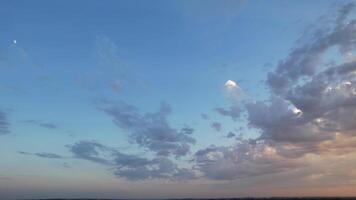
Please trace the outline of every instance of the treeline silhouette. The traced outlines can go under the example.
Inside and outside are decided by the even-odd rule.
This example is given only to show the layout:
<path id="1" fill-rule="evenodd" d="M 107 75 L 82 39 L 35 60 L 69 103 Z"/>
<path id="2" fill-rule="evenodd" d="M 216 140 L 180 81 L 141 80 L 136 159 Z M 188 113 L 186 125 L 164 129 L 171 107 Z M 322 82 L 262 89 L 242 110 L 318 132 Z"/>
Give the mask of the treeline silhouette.
<path id="1" fill-rule="evenodd" d="M 356 200 L 356 197 L 258 197 L 260 198 L 254 197 L 243 197 L 241 198 L 193 198 L 173 199 L 112 199 L 92 198 L 73 198 L 75 199 L 67 198 L 60 198 L 40 199 L 23 199 L 26 200 Z"/>

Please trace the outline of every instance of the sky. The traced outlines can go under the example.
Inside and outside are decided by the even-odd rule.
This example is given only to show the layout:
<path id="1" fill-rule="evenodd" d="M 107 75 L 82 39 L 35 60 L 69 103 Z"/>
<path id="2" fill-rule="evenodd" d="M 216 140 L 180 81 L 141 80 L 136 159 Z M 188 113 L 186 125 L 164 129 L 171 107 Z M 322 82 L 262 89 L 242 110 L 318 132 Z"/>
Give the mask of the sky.
<path id="1" fill-rule="evenodd" d="M 356 1 L 307 0 L 295 1 L 271 0 L 232 1 L 226 0 L 165 1 L 161 0 L 108 1 L 20 1 L 0 0 L 0 199 L 41 198 L 189 198 L 296 196 L 356 196 L 356 189 L 356 24 Z"/>

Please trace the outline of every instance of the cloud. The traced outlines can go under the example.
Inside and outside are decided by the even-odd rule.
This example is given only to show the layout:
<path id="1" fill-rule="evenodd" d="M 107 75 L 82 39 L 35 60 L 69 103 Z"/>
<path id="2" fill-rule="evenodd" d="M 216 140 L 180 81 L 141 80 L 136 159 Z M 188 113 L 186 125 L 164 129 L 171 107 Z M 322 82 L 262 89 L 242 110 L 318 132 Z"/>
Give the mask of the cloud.
<path id="1" fill-rule="evenodd" d="M 225 136 L 228 138 L 232 138 L 236 136 L 236 134 L 232 132 L 230 132 Z"/>
<path id="2" fill-rule="evenodd" d="M 171 160 L 165 157 L 158 157 L 151 160 L 130 155 L 121 154 L 115 159 L 116 165 L 116 169 L 114 174 L 120 177 L 123 177 L 129 180 L 159 179 L 178 180 L 187 180 L 195 178 L 195 174 L 191 169 L 183 168 L 178 168 L 177 164 L 173 163 Z"/>
<path id="3" fill-rule="evenodd" d="M 340 149 L 339 153 L 345 152 L 345 145 L 339 145 L 340 137 L 352 139 L 356 134 L 356 62 L 351 60 L 343 60 L 343 55 L 356 50 L 356 19 L 347 20 L 350 13 L 355 8 L 354 4 L 347 4 L 340 7 L 331 25 L 318 29 L 308 42 L 292 50 L 288 57 L 280 62 L 275 70 L 268 74 L 267 85 L 272 93 L 269 102 L 260 101 L 247 103 L 246 107 L 250 127 L 258 128 L 261 132 L 260 140 L 269 140 L 275 147 L 278 154 L 287 157 L 294 158 L 303 156 L 308 153 L 321 154 L 330 151 L 324 146 L 327 144 Z M 324 63 L 328 53 L 332 48 L 337 48 L 339 53 L 332 64 L 326 65 Z"/>
<path id="4" fill-rule="evenodd" d="M 64 158 L 62 156 L 52 153 L 38 153 L 34 154 L 40 157 L 47 158 L 59 159 Z"/>
<path id="5" fill-rule="evenodd" d="M 170 126 L 167 119 L 168 115 L 171 113 L 171 109 L 169 105 L 165 103 L 161 103 L 160 107 L 157 112 L 141 114 L 135 106 L 121 102 L 119 103 L 105 105 L 100 109 L 113 118 L 113 122 L 120 128 L 129 132 L 129 136 L 132 141 L 141 147 L 148 149 L 160 156 L 166 156 L 173 155 L 178 157 L 187 155 L 190 151 L 190 146 L 196 142 L 194 138 L 190 136 L 194 130 L 188 127 L 184 127 L 181 129 L 177 129 Z"/>
<path id="6" fill-rule="evenodd" d="M 271 93 L 270 98 L 265 101 L 249 101 L 239 105 L 236 113 L 232 109 L 218 108 L 214 109 L 222 115 L 237 119 L 241 112 L 246 112 L 249 127 L 260 131 L 260 136 L 252 140 L 239 139 L 237 144 L 226 146 L 212 146 L 195 152 L 195 162 L 205 178 L 219 180 L 232 180 L 288 171 L 305 167 L 313 168 L 312 163 L 307 162 L 306 156 L 319 155 L 330 159 L 337 155 L 351 155 L 355 151 L 356 131 L 356 62 L 352 60 L 345 60 L 344 55 L 356 50 L 356 19 L 350 19 L 349 14 L 354 11 L 354 4 L 347 4 L 342 6 L 338 10 L 331 23 L 318 28 L 305 42 L 293 49 L 286 59 L 281 60 L 275 70 L 268 73 L 266 83 Z M 339 54 L 330 58 L 330 51 L 337 49 Z M 230 98 L 232 106 L 236 106 L 236 98 Z M 330 64 L 325 64 L 327 58 L 335 60 Z M 230 83 L 227 92 L 235 85 Z"/>
<path id="7" fill-rule="evenodd" d="M 290 159 L 286 159 L 276 154 L 276 150 L 272 147 L 262 142 L 256 143 L 251 143 L 247 140 L 232 146 L 213 146 L 197 151 L 195 155 L 195 160 L 199 170 L 203 173 L 204 177 L 216 180 L 232 180 L 245 178 L 274 173 L 278 173 L 298 168 L 304 165 L 303 164 Z"/>
<path id="8" fill-rule="evenodd" d="M 216 107 L 214 110 L 223 116 L 227 116 L 232 118 L 235 122 L 238 119 L 243 111 L 243 107 L 242 103 L 246 96 L 243 90 L 239 87 L 235 81 L 229 80 L 224 84 L 224 93 L 231 106 L 227 108 L 220 107 Z"/>
<path id="9" fill-rule="evenodd" d="M 233 80 L 229 80 L 223 85 L 227 88 L 232 89 L 238 87 L 236 83 L 237 82 L 231 81 Z"/>
<path id="10" fill-rule="evenodd" d="M 28 120 L 24 121 L 24 122 L 32 124 L 39 126 L 43 128 L 50 129 L 52 130 L 59 129 L 59 126 L 53 123 L 43 122 L 35 120 Z"/>
<path id="11" fill-rule="evenodd" d="M 182 128 L 180 132 L 184 134 L 188 134 L 189 135 L 193 134 L 195 130 L 193 128 L 189 127 L 186 127 Z"/>
<path id="12" fill-rule="evenodd" d="M 74 154 L 76 158 L 83 159 L 102 164 L 112 164 L 112 163 L 109 159 L 103 158 L 100 154 L 100 152 L 109 152 L 111 155 L 113 152 L 113 150 L 97 142 L 93 141 L 80 141 L 72 145 L 67 145 L 70 151 Z"/>
<path id="13" fill-rule="evenodd" d="M 29 153 L 31 152 L 18 151 L 19 154 L 28 155 L 38 156 L 39 157 L 53 159 L 63 159 L 64 157 L 60 155 L 52 153 L 43 152 L 39 153 Z"/>
<path id="14" fill-rule="evenodd" d="M 96 37 L 94 49 L 97 62 L 98 66 L 89 67 L 84 74 L 79 74 L 79 83 L 86 88 L 104 90 L 109 90 L 112 92 L 119 94 L 126 90 L 139 87 L 140 89 L 147 88 L 147 81 L 141 74 L 136 72 L 135 67 L 127 63 L 127 59 L 125 57 L 122 52 L 123 52 L 119 45 L 111 38 L 105 35 L 100 34 Z"/>
<path id="15" fill-rule="evenodd" d="M 212 128 L 217 131 L 220 132 L 222 128 L 222 124 L 218 122 L 213 122 L 211 125 Z"/>
<path id="16" fill-rule="evenodd" d="M 337 47 L 341 54 L 345 54 L 355 48 L 356 42 L 355 40 L 356 20 L 353 19 L 347 22 L 346 17 L 354 9 L 354 4 L 346 4 L 339 9 L 333 24 L 314 30 L 312 38 L 307 41 L 304 45 L 294 48 L 287 58 L 280 61 L 275 71 L 268 73 L 267 82 L 271 90 L 275 93 L 285 95 L 291 87 L 298 82 L 299 78 L 314 76 L 318 69 L 322 65 L 323 57 L 328 50 L 333 47 Z"/>
<path id="17" fill-rule="evenodd" d="M 202 115 L 201 113 L 201 118 L 205 120 L 211 119 L 210 118 L 207 114 L 203 113 Z"/>
<path id="18" fill-rule="evenodd" d="M 293 143 L 314 141 L 315 142 L 332 139 L 334 134 L 330 133 L 326 133 L 319 129 L 314 122 L 301 116 L 293 111 L 287 101 L 278 97 L 273 96 L 270 101 L 270 105 L 264 102 L 260 102 L 250 103 L 246 105 L 248 116 L 249 125 L 252 127 L 257 128 L 261 130 L 261 139 L 270 139 L 279 142 L 289 142 Z"/>
<path id="19" fill-rule="evenodd" d="M 227 109 L 222 107 L 218 107 L 214 109 L 217 112 L 221 115 L 224 116 L 228 116 L 230 117 L 235 121 L 239 118 L 243 110 L 243 108 L 239 105 L 233 105 L 231 106 Z"/>
<path id="20" fill-rule="evenodd" d="M 9 129 L 10 123 L 8 121 L 6 113 L 0 110 L 0 135 L 6 134 L 10 132 Z"/>
<path id="21" fill-rule="evenodd" d="M 127 87 L 134 85 L 139 82 L 132 79 L 131 71 L 132 67 L 128 67 L 121 55 L 120 49 L 112 39 L 104 35 L 98 35 L 95 40 L 94 48 L 95 52 L 95 58 L 98 64 L 87 68 L 85 73 L 78 74 L 78 83 L 85 88 L 92 90 L 108 90 L 115 93 L 120 93 Z"/>
<path id="22" fill-rule="evenodd" d="M 123 153 L 113 148 L 105 146 L 97 142 L 93 141 L 80 141 L 72 145 L 67 145 L 71 152 L 74 154 L 75 158 L 84 159 L 93 162 L 110 166 L 113 170 L 113 174 L 116 176 L 135 181 L 139 180 L 152 179 L 184 180 L 192 179 L 196 176 L 192 169 L 184 168 L 179 168 L 178 165 L 166 157 L 158 156 L 151 159 L 145 157 L 141 157 L 136 155 L 128 154 Z"/>
<path id="23" fill-rule="evenodd" d="M 231 103 L 235 105 L 236 106 L 244 99 L 246 95 L 245 94 L 243 90 L 239 87 L 235 81 L 229 80 L 224 84 L 224 91 L 225 95 Z"/>

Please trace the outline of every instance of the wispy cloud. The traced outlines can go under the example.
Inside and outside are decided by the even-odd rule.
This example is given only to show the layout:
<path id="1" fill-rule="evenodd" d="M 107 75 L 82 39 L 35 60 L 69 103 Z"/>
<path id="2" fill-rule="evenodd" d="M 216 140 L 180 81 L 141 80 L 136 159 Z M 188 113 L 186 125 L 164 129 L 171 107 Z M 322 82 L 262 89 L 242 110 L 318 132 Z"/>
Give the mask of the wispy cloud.
<path id="1" fill-rule="evenodd" d="M 43 158 L 54 159 L 64 159 L 64 157 L 60 155 L 52 153 L 45 152 L 37 153 L 33 153 L 22 151 L 18 151 L 19 154 L 26 155 L 30 155 L 39 157 Z"/>
<path id="2" fill-rule="evenodd" d="M 44 122 L 36 120 L 26 120 L 23 122 L 28 123 L 39 126 L 43 128 L 55 130 L 55 129 L 59 129 L 60 128 L 57 124 L 46 122 Z"/>
<path id="3" fill-rule="evenodd" d="M 216 131 L 220 132 L 222 129 L 222 124 L 218 122 L 213 122 L 212 124 L 211 122 L 211 127 Z"/>
<path id="4" fill-rule="evenodd" d="M 196 142 L 194 138 L 190 136 L 194 130 L 186 127 L 179 129 L 171 127 L 167 119 L 168 115 L 171 113 L 171 109 L 169 105 L 165 103 L 161 103 L 158 111 L 151 113 L 147 113 L 141 114 L 137 107 L 121 102 L 115 104 L 103 105 L 100 109 L 113 118 L 113 122 L 120 128 L 129 132 L 129 136 L 132 141 L 141 147 L 148 149 L 160 156 L 166 156 L 173 155 L 178 157 L 187 155 L 190 151 L 190 146 Z"/>
<path id="5" fill-rule="evenodd" d="M 107 165 L 113 168 L 113 175 L 130 180 L 160 179 L 179 180 L 183 180 L 191 179 L 195 177 L 195 172 L 191 169 L 185 168 L 181 168 L 171 160 L 169 158 L 162 156 L 158 156 L 151 159 L 146 158 L 131 154 L 126 154 L 119 151 L 113 148 L 106 146 L 94 141 L 80 141 L 72 145 L 67 145 L 76 158 L 83 159 L 102 164 Z"/>
<path id="6" fill-rule="evenodd" d="M 198 151 L 195 155 L 196 164 L 206 177 L 211 179 L 226 180 L 238 179 L 272 173 L 278 173 L 311 166 L 304 158 L 308 155 L 336 155 L 348 154 L 355 150 L 356 128 L 355 122 L 356 112 L 356 62 L 343 59 L 344 54 L 355 50 L 356 44 L 356 20 L 348 17 L 354 8 L 354 4 L 345 4 L 338 9 L 333 17 L 332 23 L 321 27 L 314 31 L 308 42 L 303 43 L 292 49 L 287 58 L 281 60 L 275 70 L 268 73 L 267 86 L 272 94 L 268 101 L 247 101 L 234 111 L 235 104 L 231 101 L 231 109 L 218 108 L 214 109 L 223 116 L 229 116 L 236 120 L 241 112 L 246 112 L 249 127 L 260 131 L 260 136 L 255 139 L 246 140 L 240 139 L 237 144 L 226 146 L 212 146 Z M 327 58 L 328 50 L 337 48 L 339 53 L 333 65 L 324 65 L 323 61 Z M 229 82 L 229 88 L 235 85 Z"/>
<path id="7" fill-rule="evenodd" d="M 9 133 L 10 132 L 9 128 L 10 124 L 9 120 L 8 122 L 7 114 L 1 110 L 0 111 L 0 135 Z"/>

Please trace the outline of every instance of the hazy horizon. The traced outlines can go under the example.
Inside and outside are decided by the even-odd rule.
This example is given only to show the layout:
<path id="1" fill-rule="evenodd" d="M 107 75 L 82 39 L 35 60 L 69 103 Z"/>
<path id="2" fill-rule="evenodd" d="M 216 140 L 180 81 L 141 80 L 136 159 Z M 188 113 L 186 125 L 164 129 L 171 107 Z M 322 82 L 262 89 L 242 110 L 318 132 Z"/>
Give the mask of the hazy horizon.
<path id="1" fill-rule="evenodd" d="M 356 196 L 356 1 L 316 0 L 312 1 L 254 0 L 177 0 L 89 1 L 0 0 L 0 199 L 41 198 L 113 198 L 126 199 L 266 197 L 279 196 Z"/>

